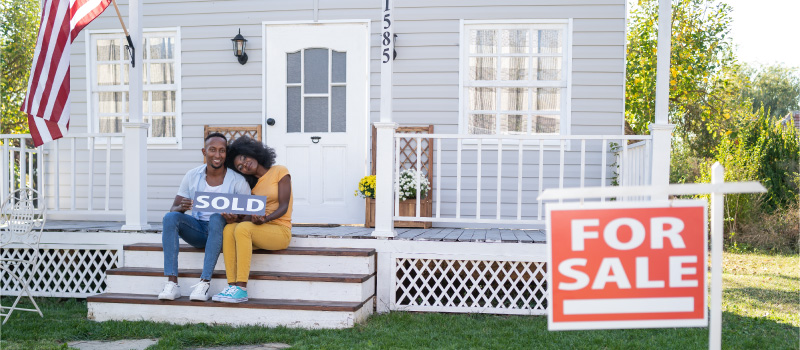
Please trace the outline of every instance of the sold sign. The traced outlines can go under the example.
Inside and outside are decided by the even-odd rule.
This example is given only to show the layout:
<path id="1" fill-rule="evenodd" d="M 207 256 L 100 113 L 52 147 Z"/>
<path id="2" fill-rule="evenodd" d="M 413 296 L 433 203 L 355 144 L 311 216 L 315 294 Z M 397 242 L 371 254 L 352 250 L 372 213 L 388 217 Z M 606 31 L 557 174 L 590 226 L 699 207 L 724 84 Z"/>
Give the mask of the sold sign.
<path id="1" fill-rule="evenodd" d="M 548 272 L 548 288 L 550 292 L 548 322 L 548 330 L 676 327 L 703 327 L 708 325 L 706 302 L 706 258 L 707 254 L 706 233 L 706 201 L 689 200 L 687 201 L 624 203 L 620 202 L 548 204 L 547 212 Z"/>
<path id="2" fill-rule="evenodd" d="M 192 205 L 192 211 L 197 211 L 219 213 L 229 213 L 251 215 L 265 215 L 266 196 L 245 195 L 224 193 L 202 192 L 196 192 Z"/>

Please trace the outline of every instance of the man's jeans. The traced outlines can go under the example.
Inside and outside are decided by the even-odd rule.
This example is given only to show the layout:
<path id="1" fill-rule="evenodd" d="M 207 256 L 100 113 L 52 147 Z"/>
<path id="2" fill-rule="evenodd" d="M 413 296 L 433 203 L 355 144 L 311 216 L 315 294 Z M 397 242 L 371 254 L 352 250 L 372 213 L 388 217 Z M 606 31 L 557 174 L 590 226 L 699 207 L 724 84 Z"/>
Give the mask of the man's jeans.
<path id="1" fill-rule="evenodd" d="M 179 237 L 195 248 L 205 248 L 205 255 L 201 279 L 210 280 L 222 248 L 222 233 L 227 221 L 218 213 L 212 214 L 208 221 L 200 221 L 189 215 L 178 212 L 169 212 L 164 216 L 162 238 L 164 257 L 164 276 L 178 276 Z"/>

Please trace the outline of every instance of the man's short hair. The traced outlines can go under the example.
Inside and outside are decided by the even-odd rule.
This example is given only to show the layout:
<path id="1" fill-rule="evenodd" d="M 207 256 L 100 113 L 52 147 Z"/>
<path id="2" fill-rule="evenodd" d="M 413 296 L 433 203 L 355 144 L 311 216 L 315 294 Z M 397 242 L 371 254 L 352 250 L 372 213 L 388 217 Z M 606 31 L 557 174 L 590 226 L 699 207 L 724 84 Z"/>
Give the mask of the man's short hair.
<path id="1" fill-rule="evenodd" d="M 226 143 L 227 145 L 227 139 L 225 135 L 219 132 L 214 132 L 207 135 L 204 140 L 204 144 L 206 142 L 211 138 L 216 137 L 222 138 Z"/>

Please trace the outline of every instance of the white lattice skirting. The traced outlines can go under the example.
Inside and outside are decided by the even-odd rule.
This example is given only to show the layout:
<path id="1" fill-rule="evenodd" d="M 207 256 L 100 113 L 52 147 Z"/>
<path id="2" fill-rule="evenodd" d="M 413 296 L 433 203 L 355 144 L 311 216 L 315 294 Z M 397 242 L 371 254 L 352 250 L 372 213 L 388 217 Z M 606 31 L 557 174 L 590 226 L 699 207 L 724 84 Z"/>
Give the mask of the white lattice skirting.
<path id="1" fill-rule="evenodd" d="M 545 314 L 547 306 L 546 298 L 547 294 L 545 262 L 481 260 L 411 256 L 403 257 L 394 255 L 393 310 L 444 312 L 461 312 L 537 315 Z"/>
<path id="2" fill-rule="evenodd" d="M 105 290 L 106 270 L 121 266 L 121 252 L 118 247 L 92 245 L 78 246 L 62 246 L 55 248 L 42 247 L 40 251 L 41 257 L 34 272 L 31 267 L 10 265 L 9 269 L 22 268 L 25 276 L 33 276 L 30 287 L 34 296 L 55 297 L 73 297 L 84 298 L 88 296 L 101 293 Z M 0 277 L 1 295 L 15 294 L 20 289 L 15 280 L 3 273 Z M 10 248 L 0 251 L 0 255 L 4 258 L 27 258 L 34 253 L 31 249 L 20 249 Z"/>

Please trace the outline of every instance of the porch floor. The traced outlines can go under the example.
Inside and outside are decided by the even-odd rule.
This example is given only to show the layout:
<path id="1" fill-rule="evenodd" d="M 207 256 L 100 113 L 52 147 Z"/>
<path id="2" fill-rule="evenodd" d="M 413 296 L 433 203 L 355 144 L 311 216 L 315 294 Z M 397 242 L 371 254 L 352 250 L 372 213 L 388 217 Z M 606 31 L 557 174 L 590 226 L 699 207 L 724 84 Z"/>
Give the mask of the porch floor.
<path id="1" fill-rule="evenodd" d="M 545 244 L 546 236 L 544 230 L 534 229 L 482 229 L 438 228 L 422 229 L 412 228 L 395 228 L 398 235 L 392 239 L 401 240 L 455 242 L 533 243 Z M 340 238 L 363 239 L 377 239 L 371 235 L 374 229 L 361 226 L 308 226 L 297 223 L 292 229 L 292 237 L 313 238 Z M 127 232 L 120 229 L 124 222 L 118 222 L 53 220 L 46 222 L 44 230 L 54 232 Z M 162 229 L 161 223 L 151 223 L 153 228 L 143 231 L 149 233 L 160 233 Z"/>

